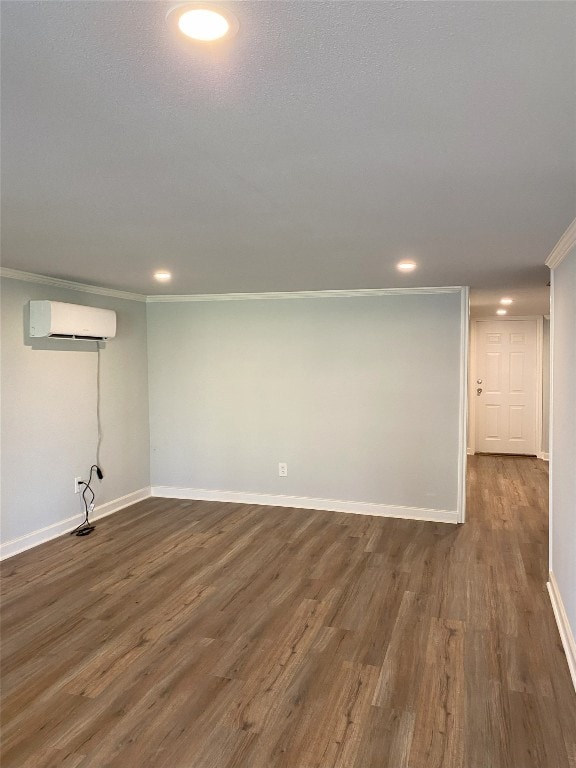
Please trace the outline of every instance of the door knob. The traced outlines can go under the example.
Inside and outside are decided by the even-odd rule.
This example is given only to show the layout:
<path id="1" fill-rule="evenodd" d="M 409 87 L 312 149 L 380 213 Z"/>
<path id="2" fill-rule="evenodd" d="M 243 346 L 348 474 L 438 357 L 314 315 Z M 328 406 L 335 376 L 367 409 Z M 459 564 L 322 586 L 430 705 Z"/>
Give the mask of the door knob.
<path id="1" fill-rule="evenodd" d="M 478 387 L 476 391 L 477 391 L 477 395 L 479 396 L 482 392 L 482 388 Z"/>

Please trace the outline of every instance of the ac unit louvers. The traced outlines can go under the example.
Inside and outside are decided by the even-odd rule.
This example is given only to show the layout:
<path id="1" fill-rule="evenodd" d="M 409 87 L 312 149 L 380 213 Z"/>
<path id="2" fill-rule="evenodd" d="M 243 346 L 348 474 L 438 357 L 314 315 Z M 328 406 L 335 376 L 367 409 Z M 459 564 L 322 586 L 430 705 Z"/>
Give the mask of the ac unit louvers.
<path id="1" fill-rule="evenodd" d="M 47 337 L 79 339 L 105 340 L 116 336 L 116 315 L 114 311 L 100 308 L 49 301 L 30 301 L 30 337 Z"/>

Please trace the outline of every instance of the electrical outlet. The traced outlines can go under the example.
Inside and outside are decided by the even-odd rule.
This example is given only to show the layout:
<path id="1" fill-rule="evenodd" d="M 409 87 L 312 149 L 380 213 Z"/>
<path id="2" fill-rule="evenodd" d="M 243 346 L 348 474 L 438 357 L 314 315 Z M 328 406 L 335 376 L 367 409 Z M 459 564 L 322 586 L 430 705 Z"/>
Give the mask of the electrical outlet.
<path id="1" fill-rule="evenodd" d="M 279 463 L 278 466 L 278 473 L 280 477 L 286 477 L 288 473 L 287 464 L 288 463 Z"/>
<path id="2" fill-rule="evenodd" d="M 74 480 L 74 493 L 77 494 L 81 492 L 82 478 L 77 476 Z"/>

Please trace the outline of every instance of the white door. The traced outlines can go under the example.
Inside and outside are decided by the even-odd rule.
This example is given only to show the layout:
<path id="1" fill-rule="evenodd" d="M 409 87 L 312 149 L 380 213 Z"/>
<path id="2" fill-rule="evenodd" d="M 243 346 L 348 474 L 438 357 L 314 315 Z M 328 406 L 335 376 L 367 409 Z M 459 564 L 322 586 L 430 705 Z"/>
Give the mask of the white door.
<path id="1" fill-rule="evenodd" d="M 538 319 L 520 320 L 480 320 L 476 322 L 476 367 L 472 396 L 475 401 L 476 425 L 476 451 L 491 453 L 530 454 L 534 456 L 537 452 L 538 399 Z"/>

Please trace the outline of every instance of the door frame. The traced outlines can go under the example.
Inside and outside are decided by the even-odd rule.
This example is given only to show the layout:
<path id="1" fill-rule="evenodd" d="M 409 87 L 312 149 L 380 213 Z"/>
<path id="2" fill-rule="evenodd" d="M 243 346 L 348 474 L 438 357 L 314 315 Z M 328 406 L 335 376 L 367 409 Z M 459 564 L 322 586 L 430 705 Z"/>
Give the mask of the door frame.
<path id="1" fill-rule="evenodd" d="M 503 323 L 517 321 L 536 321 L 536 447 L 536 454 L 537 458 L 543 459 L 542 446 L 543 418 L 542 386 L 543 382 L 543 316 L 513 316 L 504 318 L 496 317 L 484 317 L 474 318 L 471 323 L 470 340 L 468 404 L 469 402 L 468 421 L 468 442 L 467 451 L 468 455 L 474 455 L 476 451 L 476 407 L 475 388 L 477 361 L 477 350 L 478 324 L 484 322 L 491 322 L 495 321 Z"/>

